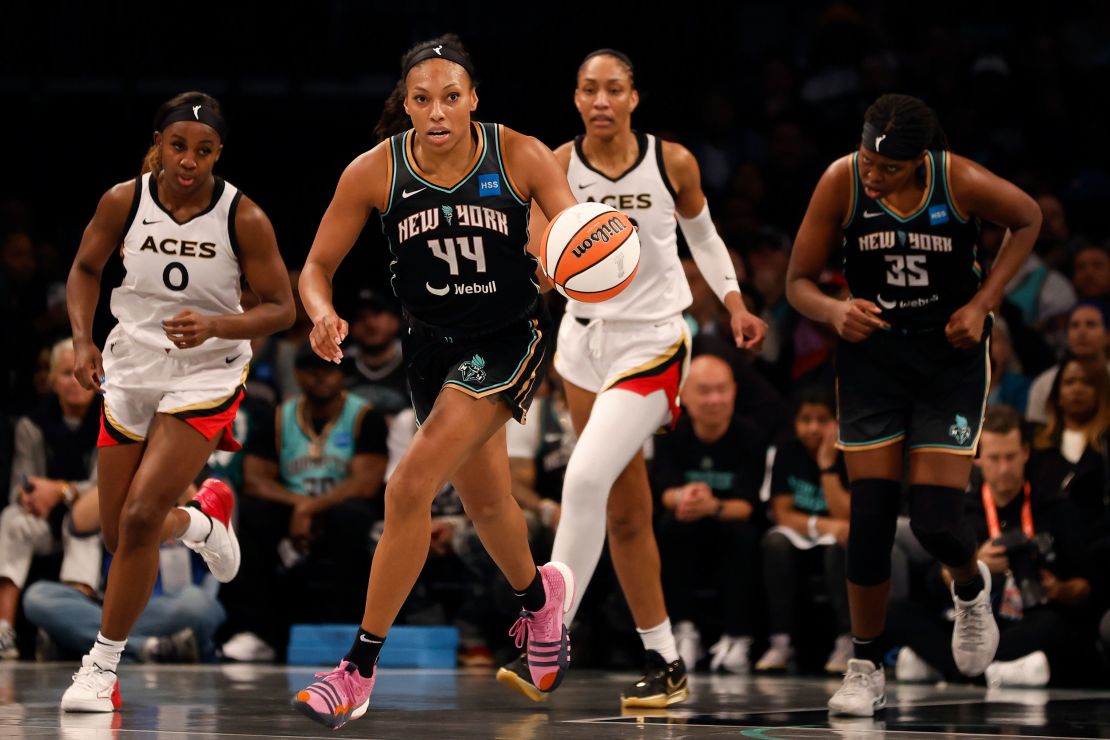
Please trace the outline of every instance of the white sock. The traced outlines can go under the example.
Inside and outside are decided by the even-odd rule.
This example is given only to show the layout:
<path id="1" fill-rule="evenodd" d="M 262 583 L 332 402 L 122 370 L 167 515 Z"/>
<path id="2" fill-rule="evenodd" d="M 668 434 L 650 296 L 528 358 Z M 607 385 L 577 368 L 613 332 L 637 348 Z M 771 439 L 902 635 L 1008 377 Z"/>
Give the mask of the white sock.
<path id="1" fill-rule="evenodd" d="M 607 501 L 613 483 L 650 436 L 667 420 L 669 412 L 665 395 L 660 391 L 644 396 L 618 388 L 599 393 L 591 410 L 589 419 L 572 453 L 565 473 L 559 526 L 556 532 L 551 559 L 567 564 L 575 574 L 576 587 L 572 606 L 564 618 L 567 624 L 572 623 L 605 544 Z"/>
<path id="2" fill-rule="evenodd" d="M 668 664 L 678 660 L 678 654 L 670 620 L 668 618 L 659 624 L 648 629 L 635 628 L 646 650 L 653 650 L 660 654 Z"/>
<path id="3" fill-rule="evenodd" d="M 180 535 L 179 539 L 188 542 L 202 542 L 208 537 L 212 530 L 213 524 L 210 518 L 204 513 L 195 507 L 191 506 L 176 507 L 184 511 L 188 514 L 190 520 L 184 532 Z"/>
<path id="4" fill-rule="evenodd" d="M 88 655 L 94 663 L 104 670 L 116 672 L 122 654 L 127 641 L 126 639 L 119 641 L 111 640 L 105 637 L 98 631 L 96 640 Z"/>

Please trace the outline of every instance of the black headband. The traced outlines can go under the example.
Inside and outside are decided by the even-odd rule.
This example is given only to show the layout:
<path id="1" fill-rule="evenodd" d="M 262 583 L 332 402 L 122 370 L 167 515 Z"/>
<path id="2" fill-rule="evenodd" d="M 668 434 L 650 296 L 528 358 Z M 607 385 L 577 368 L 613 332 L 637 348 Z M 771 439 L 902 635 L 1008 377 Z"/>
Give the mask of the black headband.
<path id="1" fill-rule="evenodd" d="M 464 54 L 453 48 L 444 44 L 440 44 L 435 46 L 426 48 L 418 52 L 407 63 L 402 72 L 402 79 L 406 78 L 410 71 L 418 64 L 429 59 L 445 59 L 462 66 L 473 81 L 475 74 L 473 66 Z"/>
<path id="2" fill-rule="evenodd" d="M 210 107 L 203 104 L 184 104 L 171 109 L 158 124 L 157 128 L 159 132 L 164 131 L 170 124 L 183 121 L 192 121 L 206 124 L 216 131 L 222 142 L 226 139 L 226 125 L 222 116 Z"/>
<path id="3" fill-rule="evenodd" d="M 597 56 L 604 55 L 612 56 L 620 61 L 628 67 L 631 74 L 634 76 L 634 66 L 630 58 L 624 53 L 612 48 L 602 48 L 591 52 L 585 56 L 581 64 L 583 65 L 591 59 Z"/>
<path id="4" fill-rule="evenodd" d="M 861 145 L 866 149 L 893 160 L 911 160 L 919 156 L 928 147 L 905 139 L 895 130 L 884 132 L 870 122 L 864 122 Z"/>

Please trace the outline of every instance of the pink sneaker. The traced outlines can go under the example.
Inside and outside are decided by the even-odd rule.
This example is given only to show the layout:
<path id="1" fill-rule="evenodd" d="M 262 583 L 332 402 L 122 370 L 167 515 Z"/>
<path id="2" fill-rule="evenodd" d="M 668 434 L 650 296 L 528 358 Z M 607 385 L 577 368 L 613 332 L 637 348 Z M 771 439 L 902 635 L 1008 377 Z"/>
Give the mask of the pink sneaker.
<path id="1" fill-rule="evenodd" d="M 560 684 L 569 666 L 571 649 L 568 631 L 563 619 L 564 615 L 570 608 L 574 595 L 574 577 L 570 568 L 562 563 L 553 561 L 539 568 L 546 595 L 546 602 L 542 609 L 534 613 L 522 611 L 518 620 L 510 630 L 509 635 L 516 638 L 515 643 L 517 648 L 524 648 L 527 642 L 527 664 L 533 684 L 542 692 L 553 692 Z"/>
<path id="2" fill-rule="evenodd" d="M 234 506 L 234 495 L 228 485 L 218 478 L 207 478 L 190 503 L 196 502 L 202 512 L 208 516 L 212 523 L 212 529 L 207 539 L 200 542 L 190 542 L 182 541 L 184 545 L 201 555 L 218 581 L 226 583 L 232 580 L 239 570 L 241 557 L 239 544 L 231 522 L 231 517 Z"/>
<path id="3" fill-rule="evenodd" d="M 332 729 L 336 729 L 364 715 L 368 708 L 369 699 L 376 679 L 376 673 L 369 678 L 363 678 L 353 663 L 343 660 L 336 668 L 329 672 L 314 674 L 319 680 L 298 692 L 292 701 L 292 706 L 310 718 Z"/>

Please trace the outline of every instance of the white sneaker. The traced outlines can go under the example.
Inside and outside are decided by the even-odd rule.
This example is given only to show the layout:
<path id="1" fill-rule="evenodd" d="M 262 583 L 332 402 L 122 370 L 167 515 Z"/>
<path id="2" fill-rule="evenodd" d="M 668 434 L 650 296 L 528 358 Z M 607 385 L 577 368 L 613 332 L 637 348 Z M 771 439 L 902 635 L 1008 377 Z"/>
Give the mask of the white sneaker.
<path id="1" fill-rule="evenodd" d="M 223 645 L 221 650 L 223 657 L 235 661 L 248 663 L 274 662 L 276 655 L 274 649 L 253 632 L 241 632 L 234 635 Z"/>
<path id="2" fill-rule="evenodd" d="M 19 652 L 16 640 L 16 634 L 14 628 L 5 620 L 0 623 L 0 659 L 7 659 L 14 660 L 19 658 Z"/>
<path id="3" fill-rule="evenodd" d="M 882 668 L 877 668 L 869 661 L 852 658 L 848 662 L 848 669 L 841 687 L 829 700 L 828 705 L 829 711 L 835 714 L 862 717 L 872 717 L 875 711 L 886 706 L 885 685 L 885 674 Z"/>
<path id="4" fill-rule="evenodd" d="M 1042 687 L 1047 685 L 1050 679 L 1050 669 L 1046 654 L 1042 651 L 1037 651 L 1018 659 L 1011 661 L 994 661 L 986 669 L 985 673 L 988 687 Z"/>
<path id="5" fill-rule="evenodd" d="M 833 650 L 830 653 L 824 666 L 826 673 L 837 674 L 842 674 L 846 672 L 848 661 L 854 656 L 854 648 L 850 634 L 842 634 L 836 638 Z"/>
<path id="6" fill-rule="evenodd" d="M 684 620 L 677 623 L 673 630 L 677 651 L 684 662 L 688 671 L 693 672 L 703 652 L 700 634 L 692 621 Z"/>
<path id="7" fill-rule="evenodd" d="M 899 652 L 896 660 L 895 671 L 896 680 L 903 682 L 934 682 L 942 680 L 942 674 L 918 655 L 910 647 L 903 647 Z"/>
<path id="8" fill-rule="evenodd" d="M 73 682 L 63 695 L 61 702 L 61 710 L 68 712 L 112 712 L 120 708 L 122 703 L 117 676 L 115 672 L 101 669 L 88 654 L 82 658 L 82 666 L 77 673 L 73 674 Z"/>
<path id="9" fill-rule="evenodd" d="M 955 623 L 952 639 L 953 658 L 957 667 L 965 676 L 980 676 L 992 662 L 999 643 L 999 630 L 995 621 L 990 601 L 990 591 L 991 575 L 987 567 L 982 561 L 978 561 L 978 567 L 984 582 L 984 589 L 971 601 L 963 601 L 956 596 L 954 582 L 952 586 L 952 596 L 955 609 Z"/>
<path id="10" fill-rule="evenodd" d="M 755 669 L 760 672 L 786 671 L 793 659 L 794 653 L 789 635 L 783 634 L 772 634 L 770 640 L 770 646 L 756 664 Z"/>
<path id="11" fill-rule="evenodd" d="M 185 546 L 201 555 L 216 579 L 222 583 L 227 583 L 233 579 L 239 570 L 241 557 L 240 547 L 232 525 L 231 518 L 234 507 L 234 495 L 229 487 L 218 478 L 210 478 L 204 481 L 191 503 L 195 502 L 201 512 L 207 515 L 212 524 L 212 528 L 207 538 L 199 542 L 181 541 Z"/>
<path id="12" fill-rule="evenodd" d="M 746 636 L 736 637 L 723 634 L 719 641 L 710 648 L 709 653 L 713 656 L 708 669 L 712 672 L 722 669 L 731 673 L 742 674 L 749 673 L 751 668 L 749 655 L 752 639 Z"/>

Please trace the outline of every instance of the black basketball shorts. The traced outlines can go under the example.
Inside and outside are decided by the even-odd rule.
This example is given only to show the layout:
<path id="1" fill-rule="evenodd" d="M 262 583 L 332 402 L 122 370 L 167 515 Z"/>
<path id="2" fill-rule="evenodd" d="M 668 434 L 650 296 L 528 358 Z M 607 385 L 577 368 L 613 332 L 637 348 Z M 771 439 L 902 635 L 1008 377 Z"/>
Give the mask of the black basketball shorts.
<path id="1" fill-rule="evenodd" d="M 990 382 L 989 343 L 990 323 L 988 319 L 983 341 L 973 349 L 957 349 L 948 343 L 943 330 L 908 335 L 880 329 L 861 343 L 841 342 L 837 349 L 837 397 L 840 432 L 837 446 L 846 451 L 868 450 L 901 442 L 907 444 L 911 452 L 944 452 L 973 456 L 977 449 Z"/>

